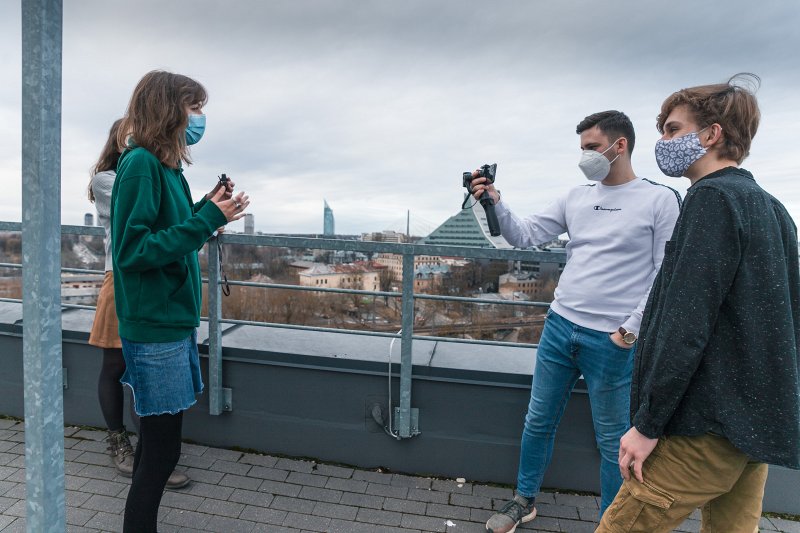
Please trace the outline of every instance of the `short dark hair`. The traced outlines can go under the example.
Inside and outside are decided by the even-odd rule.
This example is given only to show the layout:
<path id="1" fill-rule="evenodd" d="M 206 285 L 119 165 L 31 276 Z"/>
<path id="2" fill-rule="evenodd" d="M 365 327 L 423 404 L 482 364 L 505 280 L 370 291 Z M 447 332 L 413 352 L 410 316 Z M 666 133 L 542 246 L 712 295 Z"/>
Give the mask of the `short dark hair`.
<path id="1" fill-rule="evenodd" d="M 631 156 L 635 143 L 635 134 L 633 125 L 628 116 L 619 111 L 614 110 L 610 110 L 592 114 L 583 119 L 577 126 L 576 133 L 579 134 L 595 126 L 609 138 L 609 139 L 623 137 L 627 139 L 628 152 Z"/>
<path id="2" fill-rule="evenodd" d="M 664 125 L 671 112 L 678 106 L 685 105 L 701 129 L 715 123 L 719 124 L 722 129 L 724 140 L 720 153 L 722 157 L 733 160 L 740 164 L 749 154 L 751 142 L 757 131 L 760 120 L 760 113 L 755 93 L 760 86 L 760 78 L 752 73 L 738 73 L 724 83 L 699 86 L 683 89 L 674 93 L 665 100 L 657 119 L 657 128 L 660 133 L 664 134 Z"/>

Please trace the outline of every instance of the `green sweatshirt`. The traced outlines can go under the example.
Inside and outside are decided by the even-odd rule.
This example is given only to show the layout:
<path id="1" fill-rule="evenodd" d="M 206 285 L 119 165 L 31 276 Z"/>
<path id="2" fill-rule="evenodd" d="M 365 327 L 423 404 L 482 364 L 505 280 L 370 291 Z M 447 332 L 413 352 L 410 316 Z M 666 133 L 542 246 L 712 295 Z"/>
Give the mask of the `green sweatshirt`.
<path id="1" fill-rule="evenodd" d="M 180 169 L 170 169 L 144 148 L 135 147 L 125 151 L 119 160 L 116 178 L 112 192 L 110 213 L 112 238 L 115 299 L 121 337 L 134 342 L 171 342 L 187 338 L 199 324 L 202 293 L 200 272 L 197 252 L 217 228 L 227 223 L 225 216 L 214 203 L 204 199 L 193 205 L 189 187 Z"/>

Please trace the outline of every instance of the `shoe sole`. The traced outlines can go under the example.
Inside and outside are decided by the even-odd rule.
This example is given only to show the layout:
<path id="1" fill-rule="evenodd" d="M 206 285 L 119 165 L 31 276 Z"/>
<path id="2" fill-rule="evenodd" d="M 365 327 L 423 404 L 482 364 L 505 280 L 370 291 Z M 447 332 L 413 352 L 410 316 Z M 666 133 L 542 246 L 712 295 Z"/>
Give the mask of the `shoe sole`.
<path id="1" fill-rule="evenodd" d="M 187 480 L 180 484 L 176 484 L 170 485 L 169 483 L 164 487 L 167 489 L 174 490 L 182 488 L 187 486 L 191 481 L 192 480 L 188 479 Z"/>
<path id="2" fill-rule="evenodd" d="M 538 511 L 534 508 L 533 512 L 521 518 L 521 520 L 510 529 L 507 533 L 514 533 L 518 525 L 520 524 L 529 522 L 535 519 L 537 512 Z M 486 529 L 487 533 L 494 533 L 493 530 L 488 527 L 488 523 L 487 521 Z"/>

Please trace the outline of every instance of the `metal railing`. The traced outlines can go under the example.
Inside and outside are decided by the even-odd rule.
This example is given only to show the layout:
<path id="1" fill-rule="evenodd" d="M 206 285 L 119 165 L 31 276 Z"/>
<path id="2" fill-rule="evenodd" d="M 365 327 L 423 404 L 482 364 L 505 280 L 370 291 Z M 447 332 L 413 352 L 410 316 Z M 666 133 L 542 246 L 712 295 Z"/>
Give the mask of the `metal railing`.
<path id="1" fill-rule="evenodd" d="M 222 351 L 222 324 L 249 325 L 322 332 L 345 332 L 351 334 L 397 338 L 401 339 L 400 368 L 400 397 L 396 423 L 397 433 L 400 438 L 413 437 L 411 400 L 412 370 L 412 349 L 414 340 L 437 340 L 460 343 L 511 346 L 537 346 L 526 343 L 415 335 L 415 299 L 462 302 L 468 304 L 483 304 L 547 308 L 550 303 L 414 293 L 414 257 L 420 255 L 454 257 L 469 259 L 518 260 L 565 264 L 565 253 L 561 251 L 540 251 L 411 244 L 259 235 L 231 234 L 226 233 L 209 241 L 207 249 L 208 265 L 208 317 L 209 331 L 209 413 L 215 416 L 231 409 L 231 390 L 223 386 Z M 399 333 L 355 330 L 224 318 L 222 314 L 222 302 L 219 253 L 216 240 L 223 244 L 368 253 L 389 253 L 401 255 L 403 263 L 402 290 L 397 292 L 336 288 L 241 281 L 229 281 L 229 285 L 327 293 L 353 294 L 376 297 L 401 298 L 401 327 Z M 61 227 L 62 234 L 97 236 L 104 236 L 103 228 L 98 227 L 65 225 Z M 0 221 L 0 231 L 21 231 L 21 223 Z M 99 274 L 103 271 L 75 268 L 62 268 L 64 272 Z M 61 304 L 63 308 L 94 309 L 91 305 Z M 19 264 L 0 263 L 0 268 L 22 268 Z M 21 301 L 3 297 L 0 301 Z"/>

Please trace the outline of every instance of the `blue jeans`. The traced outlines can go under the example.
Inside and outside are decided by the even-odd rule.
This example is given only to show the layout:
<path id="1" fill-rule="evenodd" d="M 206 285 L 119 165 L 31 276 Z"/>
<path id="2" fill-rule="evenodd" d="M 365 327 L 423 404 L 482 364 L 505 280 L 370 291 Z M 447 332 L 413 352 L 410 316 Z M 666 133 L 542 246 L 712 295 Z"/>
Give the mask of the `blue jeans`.
<path id="1" fill-rule="evenodd" d="M 550 464 L 556 430 L 564 411 L 572 389 L 582 374 L 587 384 L 596 439 L 601 455 L 600 479 L 601 483 L 601 515 L 614 499 L 622 483 L 618 465 L 619 438 L 630 428 L 630 390 L 634 348 L 626 349 L 619 347 L 611 341 L 609 333 L 581 327 L 550 311 L 540 340 L 533 377 L 530 402 L 522 436 L 517 491 L 520 495 L 530 498 L 539 492 L 545 471 Z"/>
<path id="2" fill-rule="evenodd" d="M 135 411 L 141 417 L 166 414 L 176 414 L 191 407 L 196 401 L 196 396 L 204 390 L 200 369 L 196 330 L 192 334 L 182 340 L 173 342 L 150 343 L 136 342 L 122 338 L 122 348 L 126 366 L 125 371 L 120 381 L 131 388 L 134 398 Z"/>

